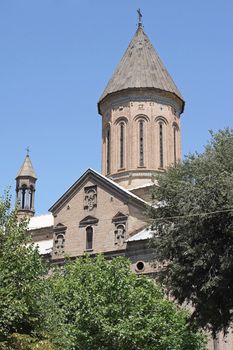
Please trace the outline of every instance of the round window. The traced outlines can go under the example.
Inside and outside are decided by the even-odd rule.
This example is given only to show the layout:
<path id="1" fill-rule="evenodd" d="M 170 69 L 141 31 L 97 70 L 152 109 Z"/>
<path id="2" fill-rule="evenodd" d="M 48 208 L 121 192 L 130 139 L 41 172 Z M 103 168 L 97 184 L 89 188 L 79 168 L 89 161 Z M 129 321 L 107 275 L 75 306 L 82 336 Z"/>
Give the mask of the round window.
<path id="1" fill-rule="evenodd" d="M 138 261 L 136 264 L 136 269 L 138 272 L 142 272 L 144 270 L 145 266 L 144 262 L 142 261 Z"/>

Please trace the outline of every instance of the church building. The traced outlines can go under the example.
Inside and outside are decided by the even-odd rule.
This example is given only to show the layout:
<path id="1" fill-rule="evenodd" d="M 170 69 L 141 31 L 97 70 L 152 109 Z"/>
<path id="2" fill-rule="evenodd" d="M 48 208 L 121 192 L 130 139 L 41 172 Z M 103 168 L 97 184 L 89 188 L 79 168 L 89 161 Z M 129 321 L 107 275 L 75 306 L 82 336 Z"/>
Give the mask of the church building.
<path id="1" fill-rule="evenodd" d="M 164 171 L 169 165 L 174 164 L 181 159 L 181 140 L 180 117 L 184 110 L 184 99 L 157 54 L 144 30 L 139 16 L 138 27 L 135 34 L 98 102 L 98 111 L 102 118 L 102 167 L 101 174 L 92 169 L 88 169 L 49 209 L 50 214 L 35 217 L 35 194 L 37 177 L 28 153 L 16 178 L 16 191 L 19 217 L 30 216 L 29 230 L 41 254 L 52 263 L 62 264 L 65 256 L 76 258 L 87 252 L 93 255 L 101 253 L 110 259 L 119 255 L 128 257 L 131 261 L 131 269 L 137 273 L 153 273 L 155 268 L 151 263 L 154 254 L 148 246 L 148 240 L 153 234 L 149 227 L 146 215 L 146 211 L 152 200 L 152 188 L 155 183 L 155 175 Z M 222 341 L 218 343 L 210 341 L 209 350 L 229 350 L 233 348 Z"/>
<path id="2" fill-rule="evenodd" d="M 102 118 L 102 169 L 101 174 L 89 168 L 53 205 L 49 210 L 51 214 L 39 216 L 35 216 L 34 201 L 37 178 L 28 153 L 16 178 L 16 191 L 19 208 L 18 213 L 19 217 L 30 216 L 29 228 L 34 241 L 38 244 L 39 250 L 54 262 L 62 262 L 66 255 L 74 258 L 82 255 L 86 252 L 93 254 L 102 253 L 110 258 L 120 254 L 129 257 L 132 262 L 132 267 L 135 271 L 146 272 L 153 271 L 150 265 L 151 253 L 147 246 L 148 238 L 152 236 L 145 213 L 151 200 L 151 195 L 156 173 L 164 171 L 168 165 L 176 163 L 181 157 L 180 126 L 180 116 L 184 109 L 184 101 L 181 94 L 157 54 L 144 30 L 140 18 L 137 30 L 112 77 L 109 81 L 98 102 L 98 110 Z"/>

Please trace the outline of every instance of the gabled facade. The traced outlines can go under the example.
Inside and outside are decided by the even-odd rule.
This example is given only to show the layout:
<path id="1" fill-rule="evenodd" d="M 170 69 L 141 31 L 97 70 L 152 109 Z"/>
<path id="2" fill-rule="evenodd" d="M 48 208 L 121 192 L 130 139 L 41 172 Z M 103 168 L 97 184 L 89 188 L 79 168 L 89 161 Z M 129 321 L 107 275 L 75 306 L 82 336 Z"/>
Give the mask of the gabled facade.
<path id="1" fill-rule="evenodd" d="M 54 248 L 52 260 L 63 259 L 65 255 L 72 257 L 80 256 L 87 252 L 94 254 L 103 253 L 108 256 L 113 256 L 126 250 L 127 239 L 137 232 L 143 229 L 147 224 L 145 218 L 146 202 L 128 191 L 120 187 L 115 183 L 109 179 L 90 169 L 88 169 L 67 191 L 50 209 L 54 217 Z M 61 241 L 61 234 L 63 237 L 63 244 Z M 63 247 L 62 251 L 60 248 L 61 244 Z"/>

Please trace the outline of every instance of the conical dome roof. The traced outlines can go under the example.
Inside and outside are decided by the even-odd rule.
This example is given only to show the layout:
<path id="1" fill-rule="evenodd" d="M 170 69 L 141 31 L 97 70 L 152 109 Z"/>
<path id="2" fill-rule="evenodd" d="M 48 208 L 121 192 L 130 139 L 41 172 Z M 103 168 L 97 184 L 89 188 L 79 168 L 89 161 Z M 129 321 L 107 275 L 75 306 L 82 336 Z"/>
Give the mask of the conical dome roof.
<path id="1" fill-rule="evenodd" d="M 35 179 L 37 179 L 36 174 L 33 168 L 32 163 L 28 154 L 27 154 L 23 163 L 16 177 L 16 179 L 20 177 L 31 177 Z"/>
<path id="2" fill-rule="evenodd" d="M 109 94 L 131 88 L 153 88 L 169 92 L 175 94 L 184 103 L 183 97 L 182 96 L 172 79 L 170 75 L 164 66 L 158 55 L 144 31 L 142 26 L 139 26 L 134 36 L 108 84 L 103 93 L 99 101 L 99 103 Z"/>

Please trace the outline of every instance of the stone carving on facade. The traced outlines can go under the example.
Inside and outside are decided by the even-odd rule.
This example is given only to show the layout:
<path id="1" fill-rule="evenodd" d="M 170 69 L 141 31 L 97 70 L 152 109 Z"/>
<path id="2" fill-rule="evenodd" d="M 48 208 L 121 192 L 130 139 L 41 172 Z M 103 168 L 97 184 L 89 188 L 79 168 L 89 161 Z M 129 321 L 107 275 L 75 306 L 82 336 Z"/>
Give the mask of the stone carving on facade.
<path id="1" fill-rule="evenodd" d="M 65 251 L 65 236 L 66 226 L 63 226 L 65 225 L 59 223 L 54 229 L 54 237 L 53 250 L 53 254 L 57 256 L 57 257 L 62 256 L 64 255 Z"/>
<path id="2" fill-rule="evenodd" d="M 124 214 L 120 212 L 118 212 L 114 217 L 112 220 L 115 226 L 114 235 L 114 241 L 115 245 L 120 246 L 118 247 L 123 247 L 126 241 L 127 237 L 126 224 L 127 220 L 127 216 Z"/>
<path id="3" fill-rule="evenodd" d="M 115 244 L 119 246 L 120 247 L 122 247 L 124 245 L 126 237 L 126 233 L 125 226 L 124 224 L 120 224 L 116 226 L 115 233 Z"/>
<path id="4" fill-rule="evenodd" d="M 97 186 L 92 186 L 84 188 L 85 195 L 84 200 L 84 209 L 88 210 L 89 211 L 93 210 L 96 206 L 97 208 Z"/>
<path id="5" fill-rule="evenodd" d="M 64 254 L 64 243 L 65 239 L 63 234 L 58 234 L 55 239 L 54 244 L 54 253 L 55 255 L 60 256 Z"/>

